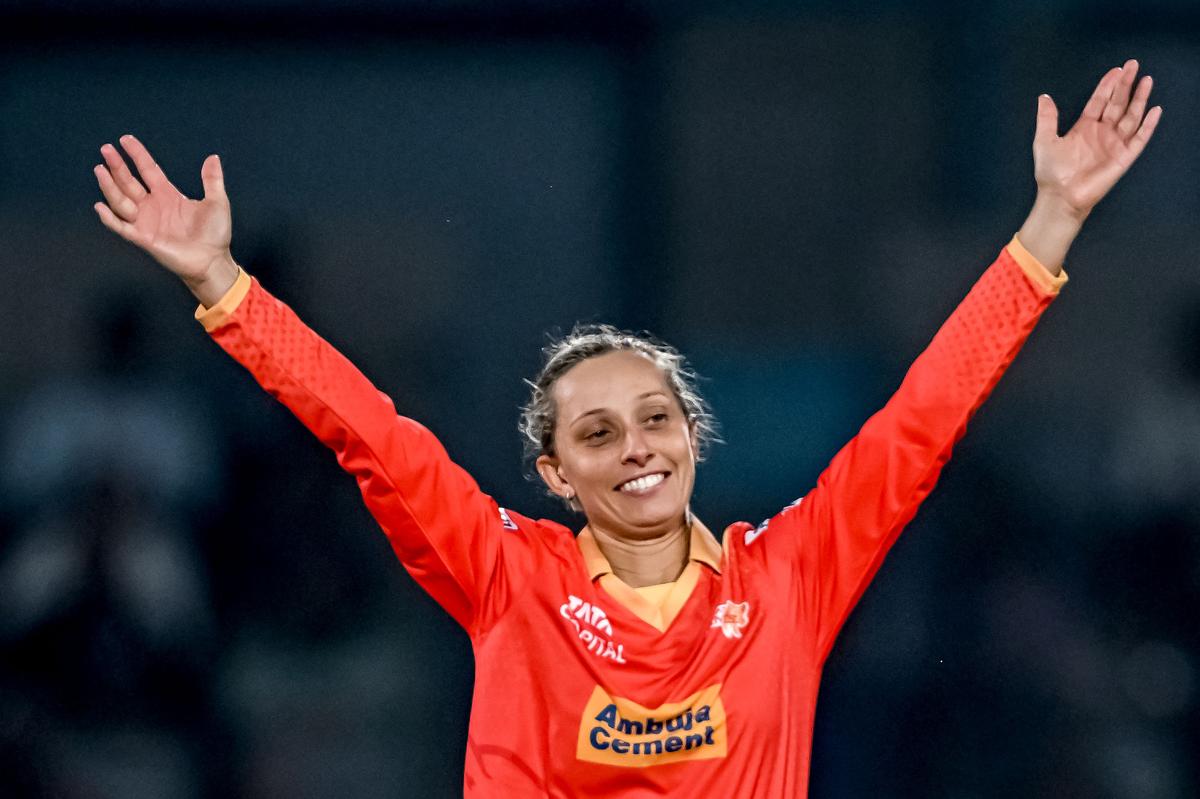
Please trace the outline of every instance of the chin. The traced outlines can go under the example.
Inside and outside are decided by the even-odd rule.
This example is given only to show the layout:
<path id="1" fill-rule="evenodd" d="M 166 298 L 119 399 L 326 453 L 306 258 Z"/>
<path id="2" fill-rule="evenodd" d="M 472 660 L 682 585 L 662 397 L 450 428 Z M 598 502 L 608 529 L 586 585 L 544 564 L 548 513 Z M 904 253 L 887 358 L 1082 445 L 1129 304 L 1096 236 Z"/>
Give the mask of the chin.
<path id="1" fill-rule="evenodd" d="M 679 524 L 685 516 L 686 507 L 678 503 L 660 503 L 656 502 L 645 507 L 639 508 L 630 512 L 614 514 L 615 520 L 624 528 L 633 531 L 643 531 L 657 533 L 664 528 L 670 528 Z"/>

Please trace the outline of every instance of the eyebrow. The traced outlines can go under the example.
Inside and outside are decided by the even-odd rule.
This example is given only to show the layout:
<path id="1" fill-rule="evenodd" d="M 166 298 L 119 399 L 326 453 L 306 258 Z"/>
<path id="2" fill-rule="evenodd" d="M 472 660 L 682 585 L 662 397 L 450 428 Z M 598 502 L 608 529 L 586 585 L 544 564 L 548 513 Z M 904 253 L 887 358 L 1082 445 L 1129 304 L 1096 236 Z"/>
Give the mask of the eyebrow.
<path id="1" fill-rule="evenodd" d="M 604 408 L 596 408 L 579 414 L 571 423 L 572 425 L 588 416 L 602 413 L 608 409 Z M 665 398 L 669 396 L 664 391 L 656 389 L 643 393 L 637 397 L 638 401 L 657 395 L 661 395 Z"/>

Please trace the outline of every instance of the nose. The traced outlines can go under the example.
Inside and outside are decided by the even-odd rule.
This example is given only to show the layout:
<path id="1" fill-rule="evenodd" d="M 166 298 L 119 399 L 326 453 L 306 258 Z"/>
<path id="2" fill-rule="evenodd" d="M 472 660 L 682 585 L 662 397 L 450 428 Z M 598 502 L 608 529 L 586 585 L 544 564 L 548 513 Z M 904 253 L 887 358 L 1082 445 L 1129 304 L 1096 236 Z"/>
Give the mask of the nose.
<path id="1" fill-rule="evenodd" d="M 636 426 L 631 426 L 627 431 L 624 437 L 622 456 L 622 463 L 635 464 L 640 467 L 645 466 L 654 455 L 646 439 L 644 431 Z"/>

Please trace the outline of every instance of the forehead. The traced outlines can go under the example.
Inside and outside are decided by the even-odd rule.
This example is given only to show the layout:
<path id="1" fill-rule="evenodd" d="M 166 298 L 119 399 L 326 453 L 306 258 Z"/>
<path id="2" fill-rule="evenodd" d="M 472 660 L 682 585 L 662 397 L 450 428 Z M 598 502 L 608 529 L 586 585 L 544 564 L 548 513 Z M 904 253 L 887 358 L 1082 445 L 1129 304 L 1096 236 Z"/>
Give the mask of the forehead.
<path id="1" fill-rule="evenodd" d="M 555 383 L 554 394 L 560 418 L 569 422 L 578 414 L 601 408 L 617 409 L 638 402 L 644 394 L 651 392 L 663 392 L 669 397 L 673 396 L 665 375 L 649 356 L 632 351 L 620 350 L 586 359 L 563 374 Z"/>

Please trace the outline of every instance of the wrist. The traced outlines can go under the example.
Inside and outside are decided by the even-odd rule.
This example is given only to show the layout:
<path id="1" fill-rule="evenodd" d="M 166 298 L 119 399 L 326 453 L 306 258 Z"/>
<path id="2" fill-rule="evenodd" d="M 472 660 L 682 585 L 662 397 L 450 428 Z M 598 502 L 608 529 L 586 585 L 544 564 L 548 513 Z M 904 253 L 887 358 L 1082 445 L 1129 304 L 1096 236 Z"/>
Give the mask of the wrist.
<path id="1" fill-rule="evenodd" d="M 1052 223 L 1067 229 L 1073 226 L 1078 229 L 1090 214 L 1091 207 L 1081 209 L 1054 191 L 1039 188 L 1031 211 L 1031 215 L 1035 213 L 1047 223 Z"/>
<path id="2" fill-rule="evenodd" d="M 240 273 L 240 267 L 233 259 L 231 254 L 227 251 L 214 258 L 199 278 L 184 278 L 184 282 L 188 289 L 205 308 L 211 308 L 232 288 Z"/>
<path id="3" fill-rule="evenodd" d="M 1032 209 L 1017 235 L 1023 246 L 1044 266 L 1054 275 L 1060 274 L 1062 264 L 1071 245 L 1078 234 L 1090 210 L 1081 211 L 1052 194 L 1039 192 Z"/>

